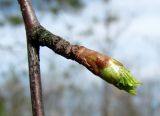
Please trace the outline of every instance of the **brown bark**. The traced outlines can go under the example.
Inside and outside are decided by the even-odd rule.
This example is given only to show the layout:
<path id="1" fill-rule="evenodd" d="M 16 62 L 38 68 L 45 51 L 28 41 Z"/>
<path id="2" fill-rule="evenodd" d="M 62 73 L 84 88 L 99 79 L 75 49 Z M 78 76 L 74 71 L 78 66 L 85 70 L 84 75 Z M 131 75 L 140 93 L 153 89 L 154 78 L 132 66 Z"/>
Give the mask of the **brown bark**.
<path id="1" fill-rule="evenodd" d="M 31 99 L 32 103 L 32 112 L 33 116 L 44 116 L 43 104 L 42 99 L 42 95 L 41 78 L 40 73 L 39 56 L 39 45 L 36 43 L 32 41 L 30 41 L 30 35 L 28 33 L 32 31 L 35 27 L 39 25 L 39 23 L 32 8 L 31 1 L 29 0 L 18 0 L 19 4 L 20 4 L 21 10 L 23 17 L 25 25 L 27 37 L 27 41 L 28 57 L 29 72 L 30 82 Z"/>
<path id="2" fill-rule="evenodd" d="M 24 22 L 26 30 L 26 31 L 30 31 L 35 27 L 39 25 L 39 23 L 37 19 L 34 11 L 32 7 L 31 0 L 18 0 L 21 10 Z"/>
<path id="3" fill-rule="evenodd" d="M 94 74 L 99 76 L 100 74 L 100 69 L 102 69 L 107 66 L 107 62 L 109 61 L 110 57 L 102 54 L 96 51 L 92 50 L 89 49 L 83 46 L 73 45 L 71 44 L 67 41 L 61 37 L 56 35 L 55 35 L 47 30 L 43 27 L 42 26 L 38 26 L 32 30 L 29 34 L 30 34 L 30 38 L 33 43 L 36 43 L 40 45 L 41 46 L 45 46 L 51 49 L 56 53 L 68 59 L 71 59 L 76 61 L 84 66 L 88 69 Z"/>

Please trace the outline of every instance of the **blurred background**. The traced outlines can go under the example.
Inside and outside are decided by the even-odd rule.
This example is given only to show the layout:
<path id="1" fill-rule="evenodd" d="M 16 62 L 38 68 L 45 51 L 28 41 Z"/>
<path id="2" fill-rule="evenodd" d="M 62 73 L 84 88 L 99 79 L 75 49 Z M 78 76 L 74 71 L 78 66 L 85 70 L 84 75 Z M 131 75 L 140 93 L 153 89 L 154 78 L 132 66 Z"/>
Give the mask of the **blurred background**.
<path id="1" fill-rule="evenodd" d="M 59 35 L 74 44 L 78 44 L 83 45 L 91 49 L 96 50 L 109 55 L 117 59 L 123 63 L 128 67 L 136 78 L 145 83 L 137 89 L 138 94 L 136 97 L 132 96 L 125 92 L 119 90 L 113 86 L 96 77 L 84 67 L 73 61 L 61 57 L 45 47 L 41 48 L 40 56 L 41 58 L 41 69 L 43 92 L 44 107 L 46 116 L 159 116 L 160 112 L 160 59 L 160 0 L 32 0 L 35 11 L 41 24 L 55 34 Z M 27 54 L 26 45 L 26 36 L 19 6 L 16 0 L 0 0 L 0 116 L 31 116 L 31 107 L 28 72 Z"/>

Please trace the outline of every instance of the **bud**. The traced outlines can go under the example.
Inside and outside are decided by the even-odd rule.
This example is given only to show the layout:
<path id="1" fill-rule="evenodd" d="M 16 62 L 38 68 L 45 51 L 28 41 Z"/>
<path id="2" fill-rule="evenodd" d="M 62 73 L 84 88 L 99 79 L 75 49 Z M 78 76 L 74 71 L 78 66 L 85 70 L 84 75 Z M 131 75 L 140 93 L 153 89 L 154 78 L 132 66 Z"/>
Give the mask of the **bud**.
<path id="1" fill-rule="evenodd" d="M 133 95 L 137 95 L 136 94 L 135 90 L 137 89 L 137 85 L 139 84 L 141 85 L 142 83 L 134 78 L 134 77 L 121 63 L 114 59 L 109 57 L 110 56 L 104 55 L 102 54 L 92 50 L 86 48 L 82 46 L 80 46 L 75 56 L 76 56 L 76 60 L 81 64 L 88 68 L 90 71 L 104 80 L 122 90 L 124 90 Z"/>
<path id="2" fill-rule="evenodd" d="M 137 89 L 137 84 L 142 84 L 142 82 L 140 82 L 134 78 L 134 77 L 130 72 L 130 71 L 125 68 L 121 63 L 114 59 L 110 58 L 108 62 L 108 65 L 102 69 L 101 68 L 100 74 L 101 78 L 114 85 L 118 88 L 124 90 L 133 95 L 137 95 L 136 94 L 135 90 Z"/>

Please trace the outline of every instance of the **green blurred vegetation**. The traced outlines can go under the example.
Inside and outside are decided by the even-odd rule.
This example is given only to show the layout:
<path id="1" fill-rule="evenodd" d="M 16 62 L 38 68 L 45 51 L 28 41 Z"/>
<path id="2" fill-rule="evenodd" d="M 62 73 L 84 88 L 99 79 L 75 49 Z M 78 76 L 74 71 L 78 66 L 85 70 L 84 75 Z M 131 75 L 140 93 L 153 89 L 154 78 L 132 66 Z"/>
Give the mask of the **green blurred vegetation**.
<path id="1" fill-rule="evenodd" d="M 107 18 L 106 16 L 106 24 L 109 25 L 113 23 L 118 21 L 119 19 L 119 17 L 117 15 L 113 14 L 109 14 Z"/>
<path id="2" fill-rule="evenodd" d="M 63 5 L 67 5 L 73 8 L 77 9 L 82 8 L 83 5 L 81 0 L 57 0 L 58 3 Z"/>
<path id="3" fill-rule="evenodd" d="M 55 15 L 59 13 L 59 8 L 57 7 L 51 7 L 50 9 L 51 13 Z"/>
<path id="4" fill-rule="evenodd" d="M 11 0 L 3 0 L 1 1 L 0 2 L 1 6 L 10 7 L 13 3 L 13 1 Z"/>
<path id="5" fill-rule="evenodd" d="M 6 116 L 6 111 L 5 102 L 6 102 L 3 96 L 0 96 L 0 116 Z"/>
<path id="6" fill-rule="evenodd" d="M 1 20 L 0 21 L 0 26 L 4 26 L 5 22 Z"/>
<path id="7" fill-rule="evenodd" d="M 84 4 L 83 4 L 82 0 L 48 0 L 44 1 L 36 1 L 38 2 L 33 1 L 33 3 L 34 9 L 45 10 L 49 10 L 53 15 L 57 15 L 61 10 L 75 12 L 73 11 L 78 11 L 83 8 Z M 12 25 L 16 26 L 17 25 L 21 24 L 23 21 L 21 17 L 17 15 L 20 15 L 16 13 L 19 12 L 19 8 L 15 7 L 16 5 L 17 7 L 17 1 L 13 2 L 12 0 L 0 0 L 0 11 L 2 11 L 2 17 L 3 15 L 6 20 L 6 21 L 4 21 L 0 21 L 0 26 L 3 26 L 6 22 L 7 21 L 8 22 Z M 15 12 L 16 10 L 17 12 Z M 13 12 L 10 12 L 11 11 Z"/>
<path id="8" fill-rule="evenodd" d="M 21 17 L 19 16 L 9 16 L 7 17 L 6 17 L 8 22 L 13 25 L 18 25 L 22 23 L 23 21 Z"/>
<path id="9" fill-rule="evenodd" d="M 2 86 L 1 84 L 0 91 L 0 116 L 27 116 L 31 115 L 31 111 L 30 98 L 27 94 L 26 96 L 26 92 L 25 88 L 20 79 L 20 76 L 18 76 L 17 72 L 13 70 L 10 70 L 6 75 L 8 79 L 6 81 Z"/>
<path id="10" fill-rule="evenodd" d="M 64 11 L 68 10 L 73 11 L 78 11 L 83 8 L 84 4 L 83 4 L 82 0 L 56 0 L 51 4 L 54 4 L 50 6 L 50 10 L 54 15 L 58 14 L 60 10 L 66 10 Z"/>

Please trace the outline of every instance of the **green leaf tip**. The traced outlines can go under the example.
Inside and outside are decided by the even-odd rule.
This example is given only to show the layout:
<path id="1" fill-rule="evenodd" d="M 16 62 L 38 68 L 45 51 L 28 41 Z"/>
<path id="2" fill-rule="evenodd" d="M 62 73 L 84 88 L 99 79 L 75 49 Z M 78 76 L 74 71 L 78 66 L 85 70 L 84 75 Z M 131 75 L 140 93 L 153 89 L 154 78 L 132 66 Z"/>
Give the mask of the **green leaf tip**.
<path id="1" fill-rule="evenodd" d="M 128 92 L 129 94 L 133 95 L 137 95 L 136 91 L 135 90 L 137 89 L 137 85 L 140 84 L 140 85 L 143 84 L 143 83 L 135 79 L 133 75 L 131 74 L 129 70 L 128 70 L 119 62 L 114 59 L 110 58 L 107 65 L 102 69 L 100 74 L 101 78 L 112 84 L 118 88 L 122 90 L 124 90 Z"/>

